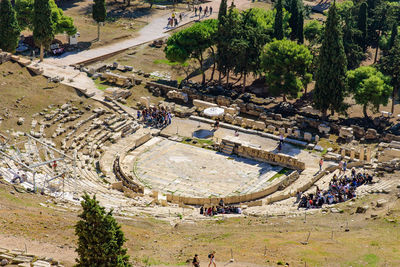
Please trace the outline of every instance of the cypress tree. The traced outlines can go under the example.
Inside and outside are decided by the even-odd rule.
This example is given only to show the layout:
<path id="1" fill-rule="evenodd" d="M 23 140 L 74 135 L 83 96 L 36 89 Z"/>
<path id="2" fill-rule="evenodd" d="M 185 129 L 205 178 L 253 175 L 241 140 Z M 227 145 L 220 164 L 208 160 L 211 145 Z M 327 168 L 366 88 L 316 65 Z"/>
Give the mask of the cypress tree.
<path id="1" fill-rule="evenodd" d="M 218 18 L 220 24 L 221 22 L 223 17 L 225 17 L 227 13 L 227 0 L 221 0 L 220 7 L 219 6 Z"/>
<path id="2" fill-rule="evenodd" d="M 14 52 L 18 44 L 20 29 L 16 17 L 16 12 L 11 4 L 10 0 L 1 0 L 0 7 L 0 49 L 10 52 Z"/>
<path id="3" fill-rule="evenodd" d="M 92 199 L 89 195 L 85 193 L 81 205 L 83 209 L 82 213 L 79 215 L 80 219 L 75 226 L 75 233 L 78 237 L 78 247 L 76 250 L 80 258 L 76 259 L 78 267 L 93 266 L 114 266 L 119 267 L 132 266 L 129 262 L 129 257 L 126 253 L 126 249 L 122 248 L 125 238 L 120 226 L 112 216 L 112 211 L 106 212 L 104 208 L 100 206 L 95 196 Z"/>
<path id="4" fill-rule="evenodd" d="M 396 39 L 398 35 L 398 26 L 396 22 L 394 22 L 392 27 L 391 36 L 389 42 L 388 47 L 389 51 L 394 46 Z"/>
<path id="5" fill-rule="evenodd" d="M 359 10 L 357 26 L 358 26 L 358 30 L 362 31 L 361 32 L 361 38 L 359 44 L 363 49 L 365 52 L 367 45 L 367 16 L 368 6 L 366 2 L 363 2 L 360 6 Z"/>
<path id="6" fill-rule="evenodd" d="M 284 36 L 283 29 L 283 7 L 282 0 L 277 0 L 277 3 L 275 8 L 276 10 L 274 25 L 274 37 L 278 40 L 282 40 Z"/>
<path id="7" fill-rule="evenodd" d="M 339 112 L 344 111 L 345 107 L 343 102 L 345 91 L 345 79 L 347 62 L 344 50 L 342 35 L 340 28 L 339 17 L 338 17 L 336 4 L 334 3 L 329 10 L 323 40 L 318 59 L 318 67 L 316 73 L 316 82 L 314 92 L 314 106 L 323 113 L 323 117 L 326 118 L 327 111 L 329 108 L 333 114 L 334 110 Z"/>
<path id="8" fill-rule="evenodd" d="M 299 13 L 298 26 L 297 35 L 296 37 L 299 44 L 303 44 L 304 42 L 304 12 L 303 5 L 304 4 L 300 3 Z"/>
<path id="9" fill-rule="evenodd" d="M 54 38 L 54 33 L 55 31 L 51 16 L 51 8 L 49 0 L 35 0 L 34 3 L 33 26 L 33 34 L 34 40 L 36 45 L 40 46 L 40 61 L 43 61 L 44 53 L 44 47 L 49 46 Z"/>
<path id="10" fill-rule="evenodd" d="M 290 13 L 291 15 L 289 19 L 289 25 L 291 29 L 290 38 L 291 40 L 295 40 L 298 34 L 299 26 L 298 28 L 299 18 L 299 5 L 298 0 L 291 0 L 290 5 Z"/>
<path id="11" fill-rule="evenodd" d="M 93 19 L 97 22 L 98 26 L 98 35 L 97 40 L 100 40 L 100 23 L 104 22 L 106 18 L 107 15 L 105 3 L 105 0 L 94 0 L 94 2 L 92 10 L 92 15 Z"/>

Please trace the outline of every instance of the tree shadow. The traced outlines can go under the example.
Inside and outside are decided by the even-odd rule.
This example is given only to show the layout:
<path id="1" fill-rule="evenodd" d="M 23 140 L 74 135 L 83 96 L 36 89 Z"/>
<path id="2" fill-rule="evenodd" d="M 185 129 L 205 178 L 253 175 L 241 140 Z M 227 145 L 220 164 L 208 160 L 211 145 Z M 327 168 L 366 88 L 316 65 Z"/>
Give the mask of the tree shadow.
<path id="1" fill-rule="evenodd" d="M 66 1 L 57 1 L 57 6 L 63 10 L 64 11 L 65 11 L 72 8 L 77 7 L 80 5 L 77 3 L 81 3 L 83 1 L 79 0 L 68 0 Z"/>

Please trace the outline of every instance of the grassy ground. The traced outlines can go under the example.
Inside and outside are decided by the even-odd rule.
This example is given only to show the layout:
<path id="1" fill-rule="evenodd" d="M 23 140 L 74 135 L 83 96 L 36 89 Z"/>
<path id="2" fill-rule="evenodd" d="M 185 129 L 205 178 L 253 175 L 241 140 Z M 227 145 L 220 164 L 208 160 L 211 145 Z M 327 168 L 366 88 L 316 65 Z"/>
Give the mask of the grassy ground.
<path id="1" fill-rule="evenodd" d="M 350 207 L 347 202 L 338 206 L 345 212 L 337 214 L 328 213 L 324 214 L 308 215 L 305 224 L 304 217 L 247 217 L 198 222 L 194 224 L 179 224 L 173 227 L 167 222 L 141 216 L 133 218 L 118 218 L 127 239 L 126 246 L 131 257 L 136 263 L 155 265 L 182 265 L 195 253 L 200 254 L 200 260 L 204 263 L 210 250 L 215 250 L 219 262 L 228 262 L 231 256 L 231 248 L 236 261 L 254 263 L 264 266 L 275 266 L 281 263 L 288 263 L 292 266 L 350 266 L 398 266 L 400 262 L 398 242 L 400 235 L 399 221 L 400 217 L 400 206 L 393 196 L 384 196 L 392 201 L 389 214 L 387 208 L 373 209 L 365 214 L 353 214 L 356 206 L 369 204 L 376 200 L 376 195 L 359 200 Z M 75 254 L 73 250 L 76 240 L 73 227 L 77 219 L 77 213 L 71 210 L 63 211 L 56 204 L 50 204 L 49 208 L 39 205 L 50 199 L 44 196 L 16 192 L 12 187 L 0 184 L 0 226 L 2 230 L 0 236 L 13 236 L 22 240 L 31 248 L 31 241 L 64 248 L 55 258 L 64 261 L 66 266 L 71 266 Z M 301 244 L 306 238 L 310 232 L 309 244 L 305 245 Z M 371 214 L 377 214 L 376 219 L 371 219 Z M 6 245 L 0 241 L 0 247 Z M 349 231 L 344 231 L 348 227 Z"/>

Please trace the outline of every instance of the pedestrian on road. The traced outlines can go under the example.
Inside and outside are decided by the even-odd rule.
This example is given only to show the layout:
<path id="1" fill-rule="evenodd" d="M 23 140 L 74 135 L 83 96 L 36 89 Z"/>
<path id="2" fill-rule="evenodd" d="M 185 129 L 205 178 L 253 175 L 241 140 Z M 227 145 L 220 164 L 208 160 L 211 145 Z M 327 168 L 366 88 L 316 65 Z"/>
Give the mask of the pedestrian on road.
<path id="1" fill-rule="evenodd" d="M 211 252 L 208 256 L 208 257 L 210 260 L 210 262 L 208 266 L 209 267 L 212 265 L 215 267 L 216 267 L 215 258 L 215 251 Z"/>
<path id="2" fill-rule="evenodd" d="M 319 162 L 319 166 L 321 172 L 322 169 L 323 161 L 322 157 Z"/>
<path id="3" fill-rule="evenodd" d="M 206 16 L 208 12 L 208 7 L 207 5 L 204 11 L 204 16 Z"/>
<path id="4" fill-rule="evenodd" d="M 211 5 L 209 9 L 210 11 L 210 15 L 212 15 L 212 14 L 213 9 Z"/>
<path id="5" fill-rule="evenodd" d="M 179 22 L 183 21 L 182 20 L 182 13 L 180 13 L 179 16 Z"/>
<path id="6" fill-rule="evenodd" d="M 193 266 L 194 267 L 200 267 L 200 262 L 198 258 L 198 254 L 195 254 L 195 255 L 192 262 Z"/>
<path id="7" fill-rule="evenodd" d="M 202 6 L 200 6 L 199 9 L 199 20 L 201 18 L 202 8 Z"/>
<path id="8" fill-rule="evenodd" d="M 140 121 L 141 113 L 139 109 L 137 112 L 137 120 Z"/>
<path id="9" fill-rule="evenodd" d="M 178 19 L 176 18 L 174 19 L 175 25 L 176 28 L 178 25 Z"/>
<path id="10" fill-rule="evenodd" d="M 197 7 L 194 8 L 195 14 L 196 17 L 197 15 Z"/>

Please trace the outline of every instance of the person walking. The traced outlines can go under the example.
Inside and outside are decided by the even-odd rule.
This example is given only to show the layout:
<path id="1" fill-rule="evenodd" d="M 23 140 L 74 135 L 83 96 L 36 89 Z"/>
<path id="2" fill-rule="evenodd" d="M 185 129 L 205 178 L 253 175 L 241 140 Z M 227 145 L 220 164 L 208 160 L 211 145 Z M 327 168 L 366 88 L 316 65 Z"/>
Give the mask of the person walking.
<path id="1" fill-rule="evenodd" d="M 199 9 L 199 20 L 201 18 L 202 8 L 202 6 L 200 6 Z"/>
<path id="2" fill-rule="evenodd" d="M 322 171 L 323 159 L 321 158 L 319 162 L 319 166 L 321 172 Z"/>
<path id="3" fill-rule="evenodd" d="M 213 8 L 211 7 L 213 6 L 210 6 L 209 11 L 210 11 L 210 15 L 212 15 Z"/>
<path id="4" fill-rule="evenodd" d="M 206 16 L 208 12 L 208 7 L 207 5 L 204 11 L 204 16 Z"/>
<path id="5" fill-rule="evenodd" d="M 216 267 L 215 258 L 215 251 L 212 251 L 208 256 L 208 257 L 210 260 L 208 267 L 210 267 L 212 265 L 215 267 Z"/>
<path id="6" fill-rule="evenodd" d="M 200 267 L 200 262 L 198 256 L 198 254 L 195 254 L 195 255 L 192 262 L 193 266 L 194 267 Z"/>
<path id="7" fill-rule="evenodd" d="M 183 21 L 182 20 L 182 13 L 180 13 L 179 16 L 179 22 Z"/>
<path id="8" fill-rule="evenodd" d="M 197 7 L 194 8 L 195 14 L 196 17 L 197 15 Z"/>

